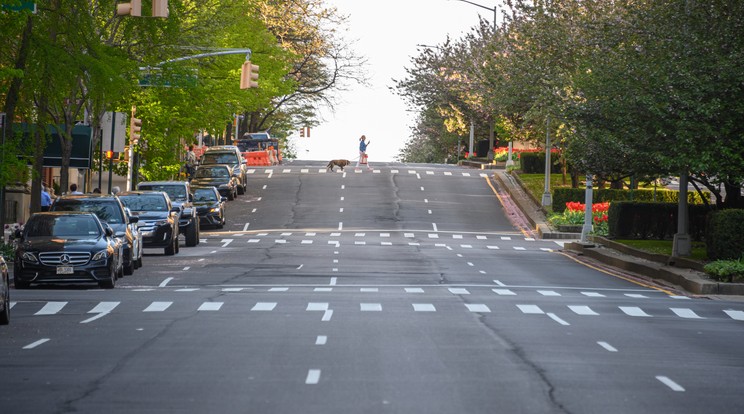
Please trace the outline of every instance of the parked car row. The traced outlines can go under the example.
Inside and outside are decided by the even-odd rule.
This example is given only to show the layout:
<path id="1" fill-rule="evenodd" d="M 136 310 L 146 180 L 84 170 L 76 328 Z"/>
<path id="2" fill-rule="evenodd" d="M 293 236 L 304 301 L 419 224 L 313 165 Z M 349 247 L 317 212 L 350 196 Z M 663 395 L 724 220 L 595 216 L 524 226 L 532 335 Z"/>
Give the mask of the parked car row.
<path id="1" fill-rule="evenodd" d="M 165 256 L 179 253 L 179 235 L 184 234 L 186 247 L 199 245 L 201 226 L 224 227 L 226 202 L 246 193 L 247 177 L 246 163 L 235 146 L 211 147 L 203 156 L 193 181 L 165 181 L 141 182 L 134 191 L 121 192 L 116 195 L 89 194 L 61 196 L 55 199 L 49 211 L 33 214 L 22 229 L 15 232 L 13 236 L 16 245 L 13 264 L 13 281 L 16 289 L 25 289 L 37 284 L 56 283 L 96 283 L 103 288 L 114 288 L 117 280 L 125 275 L 130 275 L 142 265 L 143 248 L 162 248 Z M 0 325 L 8 324 L 10 319 L 10 279 L 5 257 L 0 256 Z"/>

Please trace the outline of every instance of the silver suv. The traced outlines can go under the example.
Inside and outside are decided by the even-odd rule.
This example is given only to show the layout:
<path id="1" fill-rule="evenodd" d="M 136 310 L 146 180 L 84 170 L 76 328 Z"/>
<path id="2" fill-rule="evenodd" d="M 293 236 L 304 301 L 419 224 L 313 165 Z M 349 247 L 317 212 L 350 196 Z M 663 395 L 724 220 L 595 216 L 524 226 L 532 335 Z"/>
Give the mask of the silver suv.
<path id="1" fill-rule="evenodd" d="M 213 146 L 208 148 L 200 158 L 199 165 L 227 164 L 232 166 L 232 175 L 237 178 L 238 182 L 237 194 L 241 195 L 246 193 L 247 187 L 247 162 L 240 152 L 237 146 L 228 145 L 222 146 Z"/>

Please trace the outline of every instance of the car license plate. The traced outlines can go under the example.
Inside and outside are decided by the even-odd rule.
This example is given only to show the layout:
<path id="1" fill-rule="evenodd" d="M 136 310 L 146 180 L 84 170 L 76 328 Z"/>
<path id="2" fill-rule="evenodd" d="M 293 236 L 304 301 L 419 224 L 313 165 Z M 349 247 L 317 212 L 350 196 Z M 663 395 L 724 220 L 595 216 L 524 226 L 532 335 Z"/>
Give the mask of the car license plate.
<path id="1" fill-rule="evenodd" d="M 74 272 L 74 270 L 72 266 L 58 266 L 57 269 L 57 274 L 73 274 Z"/>

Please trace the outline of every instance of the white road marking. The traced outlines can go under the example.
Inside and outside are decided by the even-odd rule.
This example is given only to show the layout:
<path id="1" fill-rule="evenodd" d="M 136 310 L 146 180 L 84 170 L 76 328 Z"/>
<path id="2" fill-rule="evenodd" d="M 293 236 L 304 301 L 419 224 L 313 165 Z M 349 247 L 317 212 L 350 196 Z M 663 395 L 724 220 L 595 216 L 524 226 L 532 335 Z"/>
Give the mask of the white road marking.
<path id="1" fill-rule="evenodd" d="M 434 232 L 438 232 L 437 224 L 436 223 L 432 223 L 433 230 Z"/>
<path id="2" fill-rule="evenodd" d="M 257 211 L 257 208 L 253 208 L 251 212 L 254 213 Z"/>
<path id="3" fill-rule="evenodd" d="M 568 306 L 568 308 L 578 315 L 599 315 L 599 314 L 592 310 L 590 307 L 586 306 Z"/>
<path id="4" fill-rule="evenodd" d="M 458 234 L 453 234 L 452 237 L 454 239 L 463 239 L 463 236 Z"/>
<path id="5" fill-rule="evenodd" d="M 408 245 L 411 246 L 420 246 L 420 243 L 414 242 L 409 242 Z"/>
<path id="6" fill-rule="evenodd" d="M 328 241 L 328 244 L 333 245 L 336 247 L 339 247 L 340 246 L 340 242 L 338 241 Z"/>
<path id="7" fill-rule="evenodd" d="M 345 185 L 341 185 L 341 188 L 342 190 L 345 189 Z"/>
<path id="8" fill-rule="evenodd" d="M 461 244 L 460 247 L 466 249 L 472 248 L 472 245 L 465 244 Z"/>
<path id="9" fill-rule="evenodd" d="M 301 173 L 307 173 L 310 171 L 307 169 L 301 169 Z"/>
<path id="10" fill-rule="evenodd" d="M 313 240 L 303 240 L 302 239 L 301 244 L 313 244 Z"/>
<path id="11" fill-rule="evenodd" d="M 380 237 L 386 238 L 390 237 L 390 233 L 380 233 Z"/>
<path id="12" fill-rule="evenodd" d="M 343 224 L 344 223 L 340 222 L 339 221 L 338 228 L 339 231 L 343 229 Z"/>
<path id="13" fill-rule="evenodd" d="M 433 304 L 419 304 L 413 303 L 415 304 L 412 304 L 414 311 L 419 312 L 434 312 L 437 310 L 436 309 Z"/>
<path id="14" fill-rule="evenodd" d="M 280 244 L 286 244 L 287 242 L 287 240 L 283 239 L 277 239 L 276 238 L 275 243 Z"/>
<path id="15" fill-rule="evenodd" d="M 547 313 L 548 318 L 549 317 L 560 324 L 561 325 L 565 326 L 569 326 L 570 324 L 553 313 Z"/>
<path id="16" fill-rule="evenodd" d="M 434 172 L 432 171 L 426 171 L 426 174 L 429 175 L 434 175 Z"/>
<path id="17" fill-rule="evenodd" d="M 561 296 L 559 293 L 551 290 L 538 290 L 538 294 L 539 293 L 544 296 Z"/>
<path id="18" fill-rule="evenodd" d="M 382 311 L 382 307 L 380 303 L 360 303 L 360 311 L 365 312 L 374 311 L 372 312 Z"/>
<path id="19" fill-rule="evenodd" d="M 337 277 L 331 277 L 330 280 L 330 285 L 336 285 L 337 281 Z"/>
<path id="20" fill-rule="evenodd" d="M 314 292 L 332 292 L 333 290 L 333 288 L 327 287 L 316 287 L 315 289 L 314 287 Z"/>
<path id="21" fill-rule="evenodd" d="M 270 311 L 274 310 L 277 304 L 276 302 L 259 302 L 250 310 L 253 311 Z"/>
<path id="22" fill-rule="evenodd" d="M 606 350 L 610 352 L 618 352 L 618 350 L 614 347 L 609 344 L 609 343 L 601 341 L 598 341 L 597 344 L 604 348 Z"/>
<path id="23" fill-rule="evenodd" d="M 516 246 L 515 245 L 514 250 L 522 251 L 527 250 L 523 247 Z"/>
<path id="24" fill-rule="evenodd" d="M 246 242 L 251 243 L 256 243 L 260 242 L 260 239 L 250 239 Z"/>
<path id="25" fill-rule="evenodd" d="M 690 297 L 678 295 L 674 295 L 669 297 L 673 299 L 685 300 L 689 300 L 690 298 Z"/>
<path id="26" fill-rule="evenodd" d="M 581 292 L 581 294 L 586 296 L 589 297 L 606 297 L 605 295 L 595 292 Z"/>
<path id="27" fill-rule="evenodd" d="M 511 237 L 506 236 L 502 236 L 501 238 L 500 236 L 501 240 L 511 240 Z"/>
<path id="28" fill-rule="evenodd" d="M 340 201 L 344 201 L 345 197 L 341 196 L 343 197 L 340 197 Z"/>
<path id="29" fill-rule="evenodd" d="M 414 233 L 404 233 L 404 237 L 407 238 L 413 238 L 415 237 Z"/>
<path id="30" fill-rule="evenodd" d="M 250 224 L 251 223 L 245 223 L 244 228 L 243 226 L 243 231 L 247 231 Z"/>
<path id="31" fill-rule="evenodd" d="M 392 175 L 393 174 L 396 174 L 400 172 L 398 171 L 400 170 L 395 169 L 391 170 Z"/>
<path id="32" fill-rule="evenodd" d="M 242 288 L 224 288 L 220 291 L 227 292 L 240 292 L 246 289 Z"/>
<path id="33" fill-rule="evenodd" d="M 646 313 L 641 309 L 637 307 L 621 307 L 623 306 L 619 307 L 623 312 L 630 316 L 639 317 L 650 317 L 652 316 Z"/>
<path id="34" fill-rule="evenodd" d="M 449 292 L 453 294 L 462 295 L 467 295 L 471 293 L 466 289 L 462 288 L 461 288 L 448 288 Z"/>
<path id="35" fill-rule="evenodd" d="M 310 369 L 308 372 L 305 383 L 309 385 L 314 385 L 319 383 L 320 378 L 321 374 L 321 370 L 319 369 Z"/>
<path id="36" fill-rule="evenodd" d="M 263 185 L 262 189 L 264 189 L 264 191 L 267 187 L 267 185 Z"/>
<path id="37" fill-rule="evenodd" d="M 287 287 L 274 287 L 267 290 L 270 292 L 285 292 L 289 290 L 289 288 Z"/>
<path id="38" fill-rule="evenodd" d="M 308 232 L 304 234 L 306 235 L 304 236 L 312 237 L 316 236 L 317 233 L 313 232 Z"/>
<path id="39" fill-rule="evenodd" d="M 308 303 L 306 311 L 324 311 L 328 310 L 329 303 L 321 303 L 311 302 L 309 303 Z"/>
<path id="40" fill-rule="evenodd" d="M 342 206 L 340 209 L 339 207 L 339 212 L 342 213 L 344 212 L 344 208 Z"/>
<path id="41" fill-rule="evenodd" d="M 477 234 L 476 239 L 481 240 L 487 240 L 487 237 L 482 235 L 478 235 Z"/>
<path id="42" fill-rule="evenodd" d="M 497 250 L 500 248 L 497 246 L 488 245 L 487 248 L 493 250 Z"/>
<path id="43" fill-rule="evenodd" d="M 303 269 L 301 268 L 305 265 L 303 264 L 299 265 L 296 269 L 297 270 Z"/>
<path id="44" fill-rule="evenodd" d="M 157 302 L 152 302 L 148 307 L 143 310 L 143 312 L 160 312 L 164 311 L 169 308 L 172 304 L 174 302 L 161 302 L 155 301 Z"/>
<path id="45" fill-rule="evenodd" d="M 43 338 L 25 346 L 21 349 L 26 349 L 26 350 L 35 348 L 51 340 L 48 338 Z"/>
<path id="46" fill-rule="evenodd" d="M 326 345 L 327 343 L 327 336 L 323 335 L 318 335 L 316 338 L 315 346 L 316 345 Z"/>
<path id="47" fill-rule="evenodd" d="M 321 320 L 325 322 L 330 321 L 333 314 L 333 310 L 326 310 Z"/>
<path id="48" fill-rule="evenodd" d="M 508 289 L 492 289 L 493 292 L 499 295 L 504 296 L 508 296 L 515 295 L 517 294 Z"/>
<path id="49" fill-rule="evenodd" d="M 470 173 L 467 173 L 463 172 L 462 175 L 466 177 L 470 177 L 471 176 Z"/>
<path id="50" fill-rule="evenodd" d="M 636 299 L 644 298 L 648 298 L 647 296 L 640 294 L 625 294 L 625 296 L 633 298 L 638 298 Z"/>
<path id="51" fill-rule="evenodd" d="M 392 245 L 392 242 L 381 242 L 381 245 L 390 246 Z"/>
<path id="52" fill-rule="evenodd" d="M 421 179 L 421 175 L 418 173 L 416 173 L 417 180 L 418 178 L 420 180 Z"/>
<path id="53" fill-rule="evenodd" d="M 429 201 L 426 197 L 424 200 L 425 203 L 429 203 Z"/>
<path id="54" fill-rule="evenodd" d="M 428 209 L 430 210 L 426 210 L 429 212 L 427 213 L 431 215 L 432 214 L 432 210 Z"/>
<path id="55" fill-rule="evenodd" d="M 354 244 L 357 245 L 366 245 L 366 242 L 364 241 L 355 241 Z"/>
<path id="56" fill-rule="evenodd" d="M 408 293 L 424 293 L 424 290 L 421 288 L 404 288 L 405 292 Z"/>
<path id="57" fill-rule="evenodd" d="M 425 191 L 424 187 L 422 186 L 420 187 L 421 191 Z"/>
<path id="58" fill-rule="evenodd" d="M 469 311 L 477 313 L 490 313 L 491 311 L 489 307 L 487 305 L 483 304 L 465 304 Z"/>
<path id="59" fill-rule="evenodd" d="M 203 302 L 198 309 L 198 311 L 219 311 L 224 303 L 225 302 Z"/>
<path id="60" fill-rule="evenodd" d="M 180 289 L 176 289 L 176 292 L 192 292 L 197 291 L 200 289 L 198 288 L 182 288 Z"/>
<path id="61" fill-rule="evenodd" d="M 408 173 L 411 174 L 416 174 L 416 171 L 414 170 L 408 170 Z"/>
<path id="62" fill-rule="evenodd" d="M 474 264 L 471 262 L 467 262 L 467 265 L 471 267 L 474 267 Z"/>
<path id="63" fill-rule="evenodd" d="M 356 233 L 355 232 L 354 237 L 363 237 L 367 234 L 363 233 Z"/>
<path id="64" fill-rule="evenodd" d="M 744 321 L 744 311 L 732 310 L 724 310 L 724 314 L 725 313 L 731 318 L 738 321 Z"/>
<path id="65" fill-rule="evenodd" d="M 685 390 L 684 388 L 669 378 L 665 376 L 656 376 L 656 379 L 663 383 L 663 384 L 667 386 L 672 390 L 676 392 L 684 392 Z"/>
<path id="66" fill-rule="evenodd" d="M 676 315 L 682 318 L 691 319 L 705 319 L 700 316 L 696 314 L 693 310 L 689 309 L 681 308 L 670 308 Z"/>
<path id="67" fill-rule="evenodd" d="M 507 286 L 498 280 L 493 280 L 494 283 L 499 286 Z"/>
<path id="68" fill-rule="evenodd" d="M 360 288 L 360 292 L 365 293 L 372 293 L 379 292 L 379 288 Z"/>
<path id="69" fill-rule="evenodd" d="M 159 284 L 159 287 L 166 287 L 170 281 L 171 281 L 175 278 L 171 277 L 168 277 Z"/>
<path id="70" fill-rule="evenodd" d="M 434 239 L 438 239 L 439 237 L 439 235 L 434 233 L 429 233 L 428 236 L 429 238 Z"/>
<path id="71" fill-rule="evenodd" d="M 101 302 L 88 312 L 90 314 L 95 314 L 97 315 L 87 319 L 80 322 L 81 324 L 88 323 L 101 318 L 107 315 L 115 308 L 121 303 L 119 302 Z"/>
<path id="72" fill-rule="evenodd" d="M 56 314 L 62 310 L 68 302 L 47 302 L 43 308 L 34 314 L 37 315 L 51 315 Z"/>
<path id="73" fill-rule="evenodd" d="M 218 252 L 215 250 L 216 251 L 211 251 L 210 254 L 214 254 Z"/>
<path id="74" fill-rule="evenodd" d="M 188 271 L 190 268 L 190 266 L 185 266 L 183 269 L 183 271 Z"/>
<path id="75" fill-rule="evenodd" d="M 536 305 L 516 305 L 520 310 L 521 311 L 526 314 L 544 314 L 544 312 Z"/>

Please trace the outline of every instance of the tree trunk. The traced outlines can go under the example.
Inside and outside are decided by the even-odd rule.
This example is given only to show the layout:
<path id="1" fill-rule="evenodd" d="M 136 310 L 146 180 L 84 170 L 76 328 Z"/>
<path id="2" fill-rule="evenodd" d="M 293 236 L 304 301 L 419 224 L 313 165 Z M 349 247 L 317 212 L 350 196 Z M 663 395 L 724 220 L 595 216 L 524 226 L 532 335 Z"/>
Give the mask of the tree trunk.
<path id="1" fill-rule="evenodd" d="M 723 208 L 739 208 L 742 206 L 741 185 L 740 183 L 729 181 L 731 180 L 727 180 L 723 182 L 726 196 L 723 202 Z"/>

